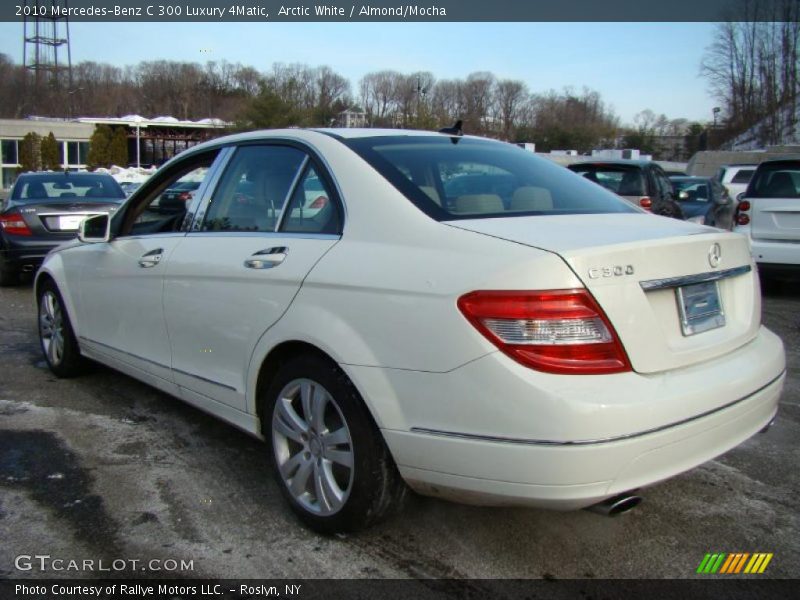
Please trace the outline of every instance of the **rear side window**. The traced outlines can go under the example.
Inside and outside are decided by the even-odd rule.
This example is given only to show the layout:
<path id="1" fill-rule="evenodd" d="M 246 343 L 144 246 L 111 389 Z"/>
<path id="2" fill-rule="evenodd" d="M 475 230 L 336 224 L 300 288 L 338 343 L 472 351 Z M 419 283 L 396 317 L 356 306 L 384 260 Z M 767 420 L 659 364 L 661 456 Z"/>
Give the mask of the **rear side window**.
<path id="1" fill-rule="evenodd" d="M 742 169 L 735 173 L 731 180 L 731 183 L 740 184 L 748 184 L 753 175 L 755 169 Z"/>
<path id="2" fill-rule="evenodd" d="M 757 198 L 800 198 L 800 163 L 792 164 L 780 163 L 782 164 L 770 165 L 759 168 L 748 188 L 747 196 Z"/>
<path id="3" fill-rule="evenodd" d="M 271 232 L 275 230 L 291 188 L 306 157 L 304 153 L 296 148 L 280 146 L 244 146 L 237 150 L 215 191 L 202 226 L 203 231 L 258 232 Z"/>
<path id="4" fill-rule="evenodd" d="M 287 233 L 310 233 L 333 234 L 339 233 L 341 227 L 337 204 L 332 200 L 332 196 L 325 183 L 314 166 L 309 164 L 294 191 L 290 202 L 285 212 L 280 230 Z"/>
<path id="5" fill-rule="evenodd" d="M 345 144 L 356 152 L 419 208 L 434 219 L 443 220 L 520 216 L 626 212 L 638 212 L 623 200 L 562 167 L 510 144 L 472 138 L 459 138 L 444 136 L 383 136 L 342 140 Z"/>

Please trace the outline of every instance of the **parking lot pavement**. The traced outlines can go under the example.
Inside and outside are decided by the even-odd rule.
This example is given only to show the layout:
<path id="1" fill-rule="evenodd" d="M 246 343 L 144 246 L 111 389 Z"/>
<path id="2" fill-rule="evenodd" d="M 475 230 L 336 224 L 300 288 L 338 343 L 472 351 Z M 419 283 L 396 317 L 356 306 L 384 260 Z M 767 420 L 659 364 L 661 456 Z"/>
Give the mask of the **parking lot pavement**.
<path id="1" fill-rule="evenodd" d="M 384 524 L 355 536 L 325 538 L 308 531 L 292 517 L 268 471 L 265 445 L 199 411 L 114 371 L 100 367 L 91 374 L 75 380 L 58 380 L 48 372 L 38 347 L 31 287 L 0 289 L 0 540 L 0 576 L 45 576 L 55 574 L 16 570 L 15 556 L 43 554 L 70 560 L 192 560 L 192 568 L 168 575 L 183 577 L 291 578 L 360 577 L 537 578 L 690 577 L 706 552 L 773 552 L 765 577 L 800 577 L 800 382 L 800 290 L 786 287 L 764 299 L 764 322 L 785 341 L 789 363 L 788 380 L 776 426 L 728 454 L 693 471 L 643 491 L 645 502 L 633 512 L 614 519 L 585 512 L 558 513 L 540 510 L 476 508 L 413 496 L 403 513 Z"/>

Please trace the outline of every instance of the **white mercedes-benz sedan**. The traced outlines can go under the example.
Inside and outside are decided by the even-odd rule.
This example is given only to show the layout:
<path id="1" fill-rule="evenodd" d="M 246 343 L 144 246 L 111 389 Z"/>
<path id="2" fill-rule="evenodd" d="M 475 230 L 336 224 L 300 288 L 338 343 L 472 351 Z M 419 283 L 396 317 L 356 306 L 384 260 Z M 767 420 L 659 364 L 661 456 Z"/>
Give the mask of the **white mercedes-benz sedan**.
<path id="1" fill-rule="evenodd" d="M 457 134 L 391 130 L 289 130 L 244 133 L 198 145 L 168 162 L 114 214 L 86 218 L 78 239 L 49 254 L 35 281 L 41 345 L 51 369 L 60 377 L 76 376 L 89 358 L 135 377 L 265 440 L 278 482 L 293 510 L 314 529 L 327 532 L 354 530 L 382 519 L 400 504 L 407 488 L 468 503 L 577 509 L 619 498 L 618 509 L 633 505 L 631 491 L 686 471 L 733 448 L 772 422 L 786 374 L 782 341 L 762 326 L 759 284 L 746 237 L 643 212 L 584 178 L 510 144 Z M 203 183 L 185 203 L 160 203 L 162 192 L 199 176 Z"/>

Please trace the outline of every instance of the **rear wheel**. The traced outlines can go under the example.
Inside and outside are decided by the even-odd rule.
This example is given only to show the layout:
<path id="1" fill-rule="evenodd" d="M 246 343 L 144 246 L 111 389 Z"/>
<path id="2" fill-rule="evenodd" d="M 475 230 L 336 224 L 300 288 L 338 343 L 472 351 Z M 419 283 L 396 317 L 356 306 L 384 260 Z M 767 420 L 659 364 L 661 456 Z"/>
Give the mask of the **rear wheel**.
<path id="1" fill-rule="evenodd" d="M 51 371 L 59 377 L 65 378 L 77 376 L 85 371 L 88 362 L 81 354 L 67 313 L 62 298 L 55 285 L 50 280 L 41 285 L 38 295 L 38 326 L 40 342 L 45 358 Z"/>
<path id="2" fill-rule="evenodd" d="M 275 473 L 282 491 L 294 512 L 310 527 L 322 533 L 331 533 L 355 531 L 384 519 L 401 505 L 406 489 L 386 446 L 353 384 L 335 364 L 321 357 L 310 355 L 292 359 L 284 364 L 262 399 L 265 438 L 270 442 Z"/>

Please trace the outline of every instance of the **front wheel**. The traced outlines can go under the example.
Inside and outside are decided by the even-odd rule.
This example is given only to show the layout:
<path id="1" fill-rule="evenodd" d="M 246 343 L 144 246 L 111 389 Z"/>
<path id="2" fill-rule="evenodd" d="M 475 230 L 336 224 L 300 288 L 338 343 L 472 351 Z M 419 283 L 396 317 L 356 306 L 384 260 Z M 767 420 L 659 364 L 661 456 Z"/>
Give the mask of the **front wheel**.
<path id="1" fill-rule="evenodd" d="M 352 383 L 336 365 L 321 357 L 310 355 L 292 359 L 284 364 L 263 397 L 264 434 L 272 446 L 272 461 L 281 490 L 295 513 L 310 527 L 322 533 L 350 532 L 363 528 L 384 519 L 401 505 L 406 489 L 386 446 L 362 400 Z"/>
<path id="2" fill-rule="evenodd" d="M 49 367 L 54 374 L 62 378 L 74 377 L 84 372 L 87 364 L 86 359 L 81 355 L 75 335 L 61 296 L 53 282 L 47 281 L 41 285 L 38 295 L 38 328 L 41 347 Z"/>

